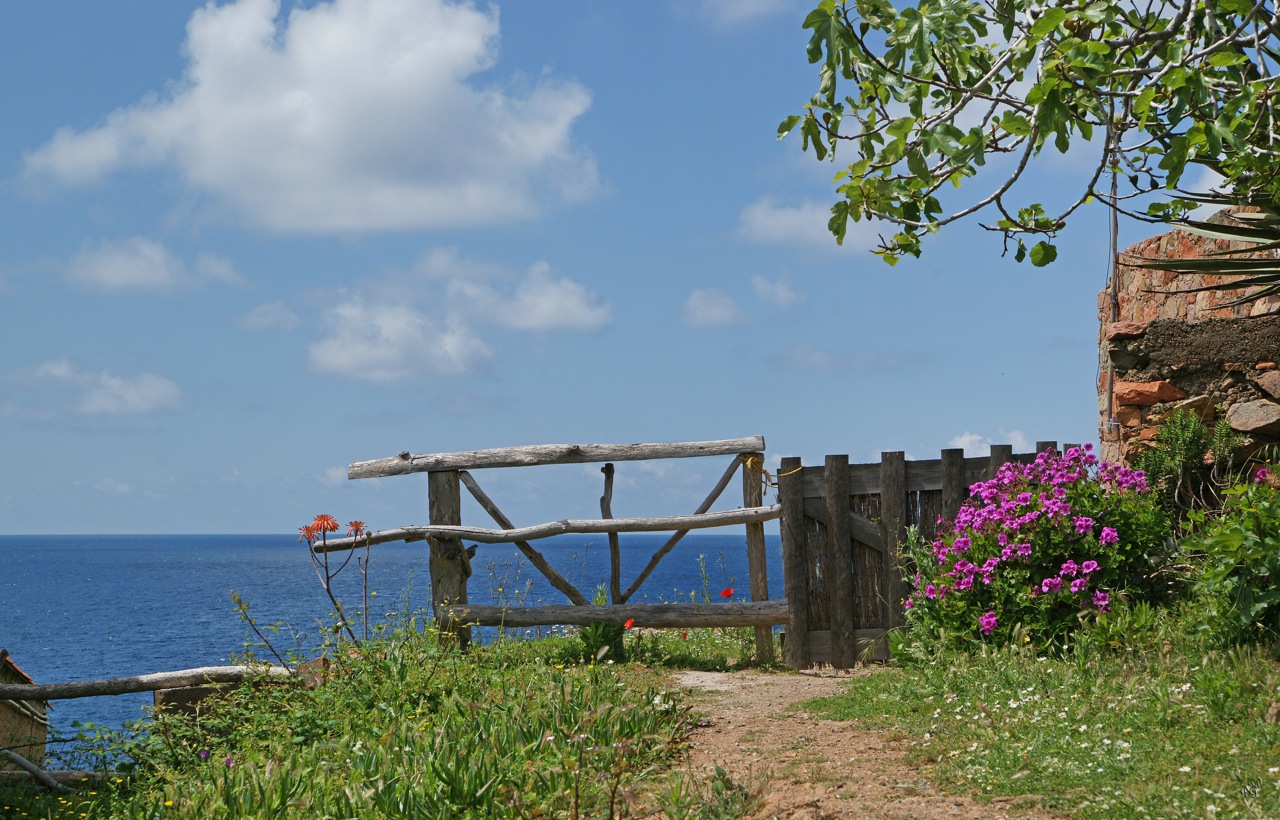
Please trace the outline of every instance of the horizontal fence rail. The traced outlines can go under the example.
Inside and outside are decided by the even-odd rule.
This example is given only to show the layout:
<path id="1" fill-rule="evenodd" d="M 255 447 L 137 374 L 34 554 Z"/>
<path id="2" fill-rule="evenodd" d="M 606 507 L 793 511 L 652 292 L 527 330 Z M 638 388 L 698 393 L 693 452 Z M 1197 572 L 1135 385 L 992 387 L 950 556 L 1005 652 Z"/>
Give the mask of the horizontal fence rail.
<path id="1" fill-rule="evenodd" d="M 154 673 L 128 677 L 50 684 L 0 684 L 0 700 L 41 701 L 124 694 L 217 683 L 235 683 L 255 676 L 286 677 L 292 675 L 288 670 L 278 666 L 254 667 L 239 665 L 231 666 L 204 667 L 178 671 Z"/>
<path id="2" fill-rule="evenodd" d="M 667 443 L 643 443 L 620 445 L 597 444 L 575 445 L 538 445 L 436 454 L 413 455 L 407 452 L 391 457 L 352 463 L 347 471 L 349 479 L 373 478 L 422 472 L 467 470 L 488 468 L 612 462 L 728 455 L 764 451 L 765 443 L 762 435 L 739 439 Z"/>
<path id="3" fill-rule="evenodd" d="M 570 606 L 558 605 L 523 607 L 456 605 L 443 608 L 441 614 L 459 624 L 486 626 L 525 627 L 562 625 L 586 626 L 598 622 L 624 623 L 633 619 L 633 627 L 652 628 L 770 626 L 789 623 L 789 608 L 785 600 L 715 604 L 638 604 Z"/>
<path id="4" fill-rule="evenodd" d="M 319 553 L 349 550 L 392 541 L 411 541 L 434 537 L 463 539 L 492 544 L 535 540 L 563 534 L 592 534 L 630 532 L 657 532 L 673 530 L 689 530 L 774 520 L 781 516 L 781 507 L 777 505 L 691 515 L 648 518 L 589 519 L 583 520 L 568 519 L 516 529 L 491 529 L 457 525 L 430 525 L 412 526 L 377 532 L 367 537 L 335 539 L 313 545 L 313 551 Z"/>

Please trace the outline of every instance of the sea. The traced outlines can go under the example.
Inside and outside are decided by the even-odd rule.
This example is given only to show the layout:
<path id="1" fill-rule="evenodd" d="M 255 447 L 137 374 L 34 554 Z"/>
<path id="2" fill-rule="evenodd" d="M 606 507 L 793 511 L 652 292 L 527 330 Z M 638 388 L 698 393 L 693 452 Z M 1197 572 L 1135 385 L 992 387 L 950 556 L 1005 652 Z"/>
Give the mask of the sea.
<path id="1" fill-rule="evenodd" d="M 54 683 L 134 675 L 232 663 L 248 649 L 269 660 L 266 650 L 245 646 L 256 642 L 230 596 L 239 595 L 260 627 L 280 629 L 269 637 L 279 650 L 315 655 L 333 611 L 298 535 L 237 535 L 74 535 L 0 536 L 0 645 L 36 683 Z M 720 592 L 733 587 L 733 600 L 749 600 L 745 534 L 740 529 L 690 533 L 664 559 L 631 601 L 638 603 L 721 600 Z M 377 544 L 368 552 L 367 579 L 372 626 L 416 611 L 423 618 L 430 609 L 428 548 L 424 542 Z M 470 602 L 535 605 L 567 602 L 511 544 L 479 544 L 468 589 Z M 608 536 L 562 535 L 533 542 L 553 567 L 590 597 L 609 577 Z M 72 737 L 83 723 L 113 729 L 143 717 L 153 697 L 146 693 L 53 701 L 50 716 L 54 737 Z M 622 588 L 626 589 L 668 534 L 621 534 Z M 360 608 L 364 593 L 363 550 L 337 576 L 333 588 L 349 613 Z M 783 598 L 780 538 L 774 532 L 765 536 L 771 598 Z M 477 641 L 496 640 L 496 629 L 477 630 Z M 331 568 L 337 569 L 347 554 L 330 553 Z"/>

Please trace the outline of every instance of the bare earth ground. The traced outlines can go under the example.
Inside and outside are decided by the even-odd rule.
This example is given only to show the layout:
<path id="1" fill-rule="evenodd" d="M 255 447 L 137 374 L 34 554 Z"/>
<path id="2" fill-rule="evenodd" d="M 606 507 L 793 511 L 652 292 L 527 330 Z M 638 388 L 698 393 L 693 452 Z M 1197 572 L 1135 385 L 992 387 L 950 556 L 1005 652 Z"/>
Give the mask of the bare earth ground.
<path id="1" fill-rule="evenodd" d="M 859 729 L 851 722 L 825 720 L 788 708 L 801 701 L 838 694 L 852 676 L 876 673 L 875 667 L 844 671 L 814 670 L 804 673 L 765 673 L 754 671 L 727 673 L 686 671 L 677 674 L 675 685 L 691 693 L 696 709 L 706 716 L 690 740 L 690 767 L 696 772 L 713 773 L 717 765 L 746 787 L 761 785 L 765 793 L 754 818 L 882 818 L 928 820 L 935 818 L 1053 818 L 1059 815 L 1018 804 L 1026 798 L 1006 798 L 980 803 L 968 797 L 942 793 L 930 783 L 931 770 L 904 761 L 910 743 L 890 730 Z"/>

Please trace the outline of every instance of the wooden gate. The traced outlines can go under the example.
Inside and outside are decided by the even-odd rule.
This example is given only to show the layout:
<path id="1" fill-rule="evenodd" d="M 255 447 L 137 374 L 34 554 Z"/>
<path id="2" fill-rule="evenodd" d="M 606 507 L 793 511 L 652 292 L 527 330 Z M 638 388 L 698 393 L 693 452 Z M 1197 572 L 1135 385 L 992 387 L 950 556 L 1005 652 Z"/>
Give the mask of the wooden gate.
<path id="1" fill-rule="evenodd" d="M 906 461 L 903 452 L 884 452 L 879 463 L 850 464 L 847 455 L 827 455 L 823 467 L 804 467 L 799 458 L 782 458 L 778 478 L 785 585 L 790 617 L 785 644 L 787 664 L 797 669 L 827 663 L 843 669 L 862 659 L 884 659 L 887 655 L 885 632 L 901 624 L 905 594 L 899 554 L 907 526 L 916 526 L 928 539 L 934 538 L 937 519 L 952 519 L 973 483 L 990 478 L 1005 461 L 1033 462 L 1035 453 L 1014 455 L 1010 445 L 992 445 L 990 456 L 966 458 L 962 449 L 944 449 L 939 460 Z M 1056 448 L 1056 442 L 1038 442 L 1036 452 Z"/>
<path id="2" fill-rule="evenodd" d="M 354 463 L 348 469 L 350 479 L 428 472 L 429 523 L 373 533 L 359 538 L 333 539 L 312 547 L 315 552 L 340 551 L 391 541 L 429 540 L 433 611 L 444 630 L 466 645 L 472 625 L 534 626 L 608 621 L 654 627 L 711 626 L 755 626 L 758 656 L 772 659 L 772 626 L 789 623 L 788 607 L 784 601 L 769 601 L 763 522 L 781 517 L 780 505 L 763 505 L 763 436 L 739 439 L 677 443 L 614 445 L 545 445 L 426 455 L 403 453 L 394 457 Z M 690 604 L 629 604 L 629 600 L 661 561 L 690 530 L 728 525 L 745 524 L 751 601 L 744 603 Z M 517 529 L 469 472 L 475 469 L 603 462 L 604 492 L 600 500 L 601 519 L 556 521 Z M 735 457 L 704 501 L 691 515 L 650 518 L 616 519 L 611 514 L 614 462 L 729 455 Z M 571 606 L 513 607 L 471 605 L 468 600 L 467 583 L 473 551 L 463 547 L 462 539 L 485 543 L 513 543 L 542 575 L 569 600 Z M 543 537 L 569 534 L 606 533 L 609 538 L 611 565 L 609 606 L 591 606 L 586 596 L 561 575 L 530 542 Z M 621 586 L 619 532 L 675 531 L 626 589 Z M 463 526 L 461 522 L 461 487 L 465 488 L 502 529 Z M 734 510 L 708 512 L 740 470 L 744 505 Z"/>

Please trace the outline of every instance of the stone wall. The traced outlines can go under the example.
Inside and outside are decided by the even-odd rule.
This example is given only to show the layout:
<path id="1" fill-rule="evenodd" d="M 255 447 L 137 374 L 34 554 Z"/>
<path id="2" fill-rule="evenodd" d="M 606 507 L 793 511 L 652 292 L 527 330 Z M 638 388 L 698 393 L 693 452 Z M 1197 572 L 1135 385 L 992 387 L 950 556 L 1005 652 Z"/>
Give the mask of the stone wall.
<path id="1" fill-rule="evenodd" d="M 1261 315 L 1280 307 L 1280 295 L 1231 309 L 1220 306 L 1237 298 L 1241 291 L 1178 292 L 1235 278 L 1144 269 L 1125 264 L 1126 260 L 1195 257 L 1237 247 L 1237 243 L 1209 239 L 1179 229 L 1138 243 L 1122 253 L 1115 281 L 1099 294 L 1100 342 L 1099 394 L 1101 458 L 1131 463 L 1151 445 L 1160 419 L 1178 407 L 1194 410 L 1209 424 L 1223 416 L 1242 436 L 1249 452 L 1280 441 L 1280 319 Z"/>

